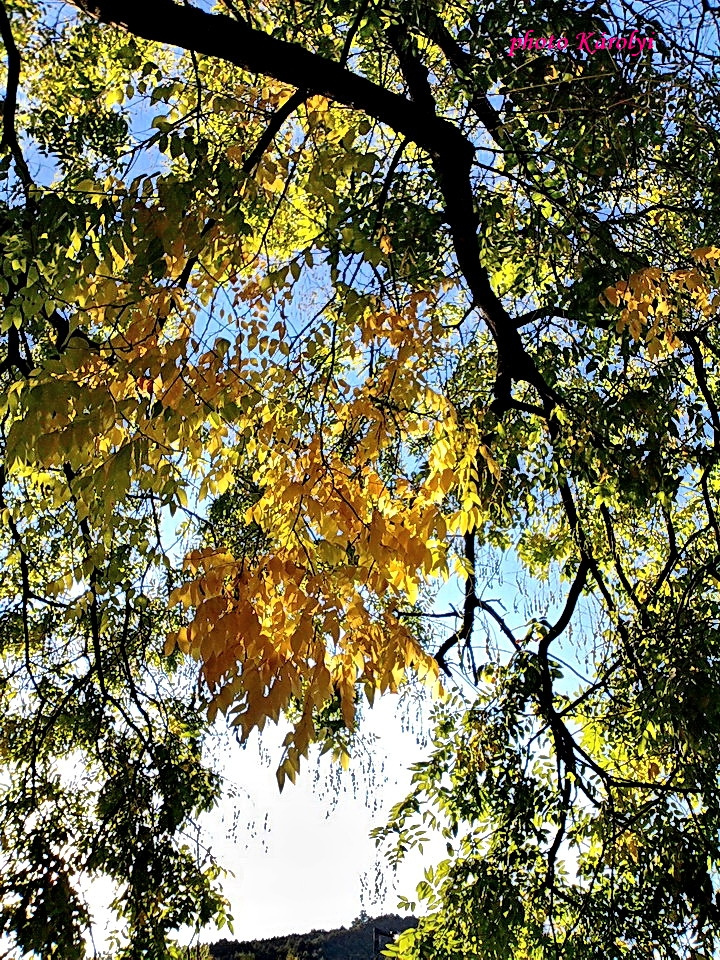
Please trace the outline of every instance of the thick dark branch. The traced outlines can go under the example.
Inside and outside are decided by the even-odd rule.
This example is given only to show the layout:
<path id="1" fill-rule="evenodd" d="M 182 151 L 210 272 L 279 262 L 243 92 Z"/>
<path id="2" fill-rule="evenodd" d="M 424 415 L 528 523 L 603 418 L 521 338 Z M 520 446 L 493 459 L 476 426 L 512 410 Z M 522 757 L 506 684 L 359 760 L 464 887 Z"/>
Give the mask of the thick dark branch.
<path id="1" fill-rule="evenodd" d="M 12 31 L 11 24 L 4 5 L 0 0 L 0 33 L 6 49 L 7 57 L 7 71 L 6 94 L 3 109 L 3 128 L 0 146 L 8 148 L 14 160 L 17 171 L 27 197 L 32 184 L 32 180 L 17 137 L 15 122 L 17 106 L 17 94 L 19 86 L 21 63 L 20 55 Z"/>
<path id="2" fill-rule="evenodd" d="M 717 449 L 720 445 L 720 412 L 710 389 L 707 379 L 703 357 L 698 341 L 691 333 L 684 331 L 678 331 L 678 338 L 687 344 L 692 354 L 693 368 L 699 388 L 707 406 L 711 418 L 714 434 L 714 445 Z"/>
<path id="3" fill-rule="evenodd" d="M 365 112 L 400 132 L 433 155 L 453 149 L 472 153 L 472 147 L 452 123 L 437 117 L 429 119 L 425 111 L 402 96 L 387 90 L 337 63 L 293 43 L 278 39 L 235 19 L 220 13 L 210 14 L 189 5 L 181 6 L 169 0 L 73 0 L 75 6 L 100 21 L 123 28 L 140 37 L 221 59 L 253 72 L 269 76 L 315 95 L 321 95 Z"/>
<path id="4" fill-rule="evenodd" d="M 539 320 L 547 319 L 560 318 L 574 320 L 575 316 L 567 311 L 549 306 L 535 309 L 515 318 L 515 326 L 519 328 L 535 322 Z"/>
<path id="5" fill-rule="evenodd" d="M 406 30 L 400 25 L 396 25 L 388 29 L 387 36 L 400 64 L 402 74 L 406 82 L 413 102 L 421 107 L 428 116 L 436 116 L 435 107 L 435 101 L 429 79 L 429 72 L 418 55 L 413 39 L 408 35 Z"/>
<path id="6" fill-rule="evenodd" d="M 558 762 L 562 761 L 569 770 L 575 770 L 574 742 L 555 707 L 552 679 L 548 658 L 549 647 L 567 628 L 574 613 L 580 596 L 585 586 L 590 568 L 590 562 L 583 557 L 580 563 L 574 580 L 568 592 L 564 609 L 555 623 L 548 630 L 539 643 L 537 655 L 540 666 L 542 682 L 540 700 L 543 712 L 553 734 Z"/>
<path id="7" fill-rule="evenodd" d="M 548 416 L 557 399 L 544 380 L 524 346 L 515 323 L 492 288 L 488 273 L 481 263 L 478 236 L 479 219 L 476 211 L 471 176 L 474 153 L 469 141 L 462 137 L 466 149 L 459 153 L 453 147 L 433 154 L 433 163 L 445 202 L 446 219 L 450 228 L 457 261 L 470 289 L 473 304 L 483 315 L 497 346 L 498 359 L 492 408 L 499 416 L 506 412 L 512 402 L 511 390 L 514 381 L 524 380 L 536 388 L 542 399 L 545 411 Z M 415 51 L 412 39 L 398 30 L 388 36 L 396 52 L 402 72 L 413 102 L 422 107 L 429 120 L 437 120 L 428 72 Z"/>
<path id="8" fill-rule="evenodd" d="M 548 863 L 546 881 L 550 887 L 554 880 L 555 862 L 559 847 L 565 832 L 567 811 L 569 807 L 574 774 L 577 768 L 576 755 L 577 746 L 562 717 L 555 707 L 552 677 L 548 657 L 550 644 L 567 629 L 587 580 L 590 569 L 590 562 L 584 556 L 580 562 L 575 578 L 569 590 L 564 609 L 556 622 L 541 639 L 537 653 L 541 677 L 541 684 L 538 697 L 540 710 L 552 734 L 557 764 L 558 786 L 564 802 L 556 835 L 547 855 Z M 603 771 L 584 751 L 579 752 L 601 776 Z"/>
<path id="9" fill-rule="evenodd" d="M 441 18 L 433 12 L 429 11 L 422 16 L 427 25 L 424 31 L 430 40 L 434 41 L 461 78 L 470 86 L 472 85 L 472 72 L 475 64 L 473 57 L 465 52 L 452 35 Z M 485 94 L 475 91 L 471 91 L 470 105 L 482 124 L 498 145 L 502 145 L 502 121 L 499 113 L 492 105 Z"/>
<path id="10" fill-rule="evenodd" d="M 475 531 L 468 531 L 464 536 L 465 554 L 470 570 L 465 583 L 465 598 L 463 608 L 462 624 L 454 634 L 447 638 L 435 654 L 435 661 L 447 675 L 451 675 L 445 657 L 451 648 L 459 644 L 464 645 L 469 643 L 474 623 L 474 612 L 478 605 L 478 599 L 476 593 L 476 583 L 475 565 L 476 561 L 475 548 Z"/>
<path id="11" fill-rule="evenodd" d="M 22 355 L 20 336 L 18 329 L 14 325 L 9 328 L 8 333 L 7 352 L 5 357 L 0 363 L 0 374 L 15 368 L 20 371 L 23 376 L 28 377 L 32 369 L 32 364 Z"/>
<path id="12" fill-rule="evenodd" d="M 632 601 L 640 617 L 643 626 L 647 628 L 649 624 L 649 617 L 645 606 L 640 600 L 635 588 L 630 582 L 623 568 L 617 547 L 611 513 L 606 504 L 601 504 L 600 511 L 605 527 L 607 540 L 613 559 L 613 563 L 618 579 L 626 594 Z"/>
<path id="13" fill-rule="evenodd" d="M 590 571 L 591 562 L 584 556 L 580 562 L 575 578 L 568 592 L 564 609 L 557 620 L 542 638 L 539 645 L 538 656 L 545 659 L 550 645 L 567 629 L 587 580 L 587 576 Z"/>

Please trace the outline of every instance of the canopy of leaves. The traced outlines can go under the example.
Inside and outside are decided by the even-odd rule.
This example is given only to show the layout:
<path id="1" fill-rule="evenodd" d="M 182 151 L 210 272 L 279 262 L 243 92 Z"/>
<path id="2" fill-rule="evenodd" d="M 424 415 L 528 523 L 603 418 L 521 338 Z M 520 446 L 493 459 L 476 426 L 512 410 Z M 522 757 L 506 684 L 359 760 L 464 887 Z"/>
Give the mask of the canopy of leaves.
<path id="1" fill-rule="evenodd" d="M 85 956 L 83 882 L 105 874 L 117 884 L 118 956 L 170 957 L 172 930 L 222 915 L 211 866 L 182 839 L 218 789 L 202 758 L 203 721 L 186 676 L 194 659 L 210 718 L 223 711 L 242 737 L 285 714 L 293 721 L 278 776 L 293 779 L 311 742 L 319 740 L 343 758 L 359 701 L 418 677 L 437 690 L 441 673 L 461 675 L 464 704 L 440 708 L 433 750 L 388 828 L 400 857 L 429 824 L 447 832 L 449 857 L 419 887 L 431 912 L 397 949 L 409 958 L 708 957 L 718 948 L 720 684 L 720 428 L 717 315 L 720 295 L 717 40 L 714 10 L 629 2 L 300 0 L 192 5 L 171 0 L 5 0 L 0 9 L 5 55 L 0 211 L 1 382 L 0 619 L 2 929 L 29 955 Z M 653 37 L 646 50 L 579 49 L 576 36 L 631 36 Z M 527 32 L 572 38 L 563 54 L 508 47 Z M 174 517 L 185 522 L 185 541 L 173 544 Z"/>

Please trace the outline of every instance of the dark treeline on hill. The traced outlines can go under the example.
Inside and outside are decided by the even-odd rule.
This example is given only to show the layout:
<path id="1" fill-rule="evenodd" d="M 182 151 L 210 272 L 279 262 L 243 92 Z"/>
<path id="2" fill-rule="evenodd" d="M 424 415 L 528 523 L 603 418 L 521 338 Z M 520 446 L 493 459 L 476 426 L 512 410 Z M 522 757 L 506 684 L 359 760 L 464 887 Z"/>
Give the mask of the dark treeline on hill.
<path id="1" fill-rule="evenodd" d="M 395 915 L 385 915 L 381 917 L 355 921 L 349 929 L 342 928 L 329 931 L 315 930 L 305 934 L 294 934 L 266 939 L 243 942 L 221 940 L 210 946 L 210 952 L 213 960 L 286 960 L 290 958 L 297 960 L 375 960 L 377 943 L 382 949 L 390 940 L 389 934 L 417 926 L 417 919 Z"/>

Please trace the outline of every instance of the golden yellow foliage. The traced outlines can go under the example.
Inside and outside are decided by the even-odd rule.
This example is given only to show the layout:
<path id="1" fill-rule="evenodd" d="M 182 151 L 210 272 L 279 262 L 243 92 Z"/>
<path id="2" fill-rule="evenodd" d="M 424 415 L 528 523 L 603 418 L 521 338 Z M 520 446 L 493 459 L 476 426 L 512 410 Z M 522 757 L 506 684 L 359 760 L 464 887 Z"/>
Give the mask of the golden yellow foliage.
<path id="1" fill-rule="evenodd" d="M 645 340 L 650 358 L 658 356 L 663 350 L 675 350 L 680 343 L 675 334 L 688 310 L 706 320 L 715 315 L 720 304 L 720 248 L 709 246 L 694 250 L 691 256 L 696 265 L 668 271 L 655 267 L 648 268 L 631 275 L 627 281 L 621 281 L 603 291 L 605 299 L 621 311 L 617 323 L 617 333 L 623 333 L 626 329 L 634 340 Z"/>

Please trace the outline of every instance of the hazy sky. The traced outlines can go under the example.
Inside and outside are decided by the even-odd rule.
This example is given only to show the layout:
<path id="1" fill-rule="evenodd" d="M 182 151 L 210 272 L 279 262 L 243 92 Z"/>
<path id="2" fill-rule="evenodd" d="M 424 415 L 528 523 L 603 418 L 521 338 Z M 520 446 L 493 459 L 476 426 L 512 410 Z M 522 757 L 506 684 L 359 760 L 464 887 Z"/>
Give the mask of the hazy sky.
<path id="1" fill-rule="evenodd" d="M 388 696 L 379 701 L 363 723 L 363 730 L 378 737 L 371 750 L 356 757 L 346 773 L 326 759 L 309 761 L 295 785 L 288 784 L 280 795 L 275 776 L 282 732 L 267 727 L 262 736 L 262 754 L 256 736 L 245 750 L 222 740 L 218 745 L 220 751 L 227 750 L 224 765 L 230 793 L 210 820 L 208 830 L 217 858 L 236 875 L 225 879 L 223 887 L 233 906 L 235 938 L 247 939 L 349 925 L 364 908 L 371 916 L 396 910 L 398 892 L 412 897 L 424 865 L 445 852 L 442 844 L 422 857 L 414 856 L 394 878 L 368 835 L 371 828 L 385 823 L 391 806 L 404 797 L 410 776 L 407 767 L 424 755 L 416 734 L 428 722 L 413 709 L 398 709 L 397 698 Z M 412 714 L 415 733 L 406 728 Z"/>

